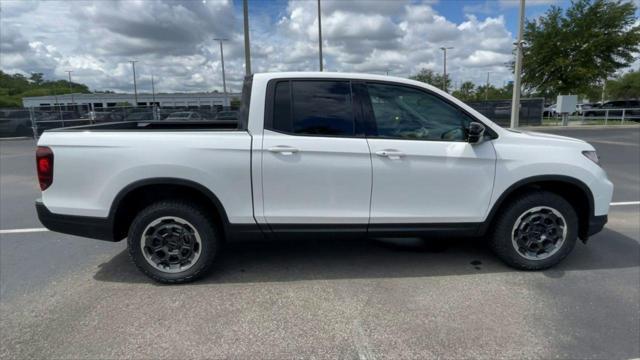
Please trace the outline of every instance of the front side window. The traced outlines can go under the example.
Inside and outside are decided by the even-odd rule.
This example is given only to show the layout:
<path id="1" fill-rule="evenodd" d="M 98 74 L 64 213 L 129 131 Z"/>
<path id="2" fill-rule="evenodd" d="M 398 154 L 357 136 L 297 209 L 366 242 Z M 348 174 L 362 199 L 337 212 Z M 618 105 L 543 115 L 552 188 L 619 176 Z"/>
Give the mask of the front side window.
<path id="1" fill-rule="evenodd" d="M 411 87 L 396 85 L 369 83 L 367 87 L 373 111 L 374 118 L 377 129 L 375 136 L 382 138 L 425 140 L 462 141 L 466 140 L 466 129 L 471 119 L 455 107 L 434 95 Z"/>
<path id="2" fill-rule="evenodd" d="M 320 80 L 316 81 L 298 80 L 277 82 L 274 91 L 273 126 L 274 130 L 302 135 L 337 136 L 354 136 L 354 119 L 350 81 L 330 81 Z"/>

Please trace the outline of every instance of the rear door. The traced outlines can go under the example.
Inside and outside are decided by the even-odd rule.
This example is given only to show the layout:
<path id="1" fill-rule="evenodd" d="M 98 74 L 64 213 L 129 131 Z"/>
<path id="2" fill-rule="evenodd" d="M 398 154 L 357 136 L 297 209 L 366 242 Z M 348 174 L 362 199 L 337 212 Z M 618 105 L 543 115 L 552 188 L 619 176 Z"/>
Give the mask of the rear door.
<path id="1" fill-rule="evenodd" d="M 354 101 L 349 80 L 273 80 L 269 83 L 262 148 L 262 189 L 264 217 L 273 230 L 289 228 L 302 224 L 314 224 L 327 229 L 339 224 L 350 227 L 353 231 L 365 231 L 368 222 L 371 190 L 371 161 L 367 142 L 357 126 L 359 111 Z"/>
<path id="2" fill-rule="evenodd" d="M 371 229 L 375 230 L 376 226 L 382 224 L 473 223 L 483 221 L 489 204 L 493 186 L 496 155 L 491 141 L 485 141 L 479 144 L 471 144 L 466 141 L 466 129 L 472 119 L 455 106 L 436 95 L 420 88 L 391 83 L 367 83 L 367 95 L 364 100 L 368 125 L 367 139 L 372 153 L 373 177 L 371 215 Z"/>

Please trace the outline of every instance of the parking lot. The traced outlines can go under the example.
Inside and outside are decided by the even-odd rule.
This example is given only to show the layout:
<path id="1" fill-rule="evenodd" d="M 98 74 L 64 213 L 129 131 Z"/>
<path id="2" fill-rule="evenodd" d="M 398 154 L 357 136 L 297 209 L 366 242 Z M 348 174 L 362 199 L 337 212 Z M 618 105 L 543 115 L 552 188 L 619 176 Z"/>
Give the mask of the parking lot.
<path id="1" fill-rule="evenodd" d="M 476 239 L 449 239 L 437 242 L 420 240 L 302 241 L 230 244 L 212 274 L 200 282 L 179 286 L 158 285 L 145 278 L 129 260 L 125 242 L 110 243 L 42 231 L 32 202 L 39 196 L 34 166 L 34 142 L 30 140 L 0 140 L 0 266 L 0 358 L 303 358 L 527 358 L 639 358 L 640 350 L 640 203 L 640 126 L 621 126 L 613 128 L 544 128 L 547 132 L 584 139 L 597 148 L 603 166 L 616 186 L 608 226 L 585 245 L 579 242 L 571 256 L 558 266 L 543 272 L 520 272 L 503 265 Z"/>

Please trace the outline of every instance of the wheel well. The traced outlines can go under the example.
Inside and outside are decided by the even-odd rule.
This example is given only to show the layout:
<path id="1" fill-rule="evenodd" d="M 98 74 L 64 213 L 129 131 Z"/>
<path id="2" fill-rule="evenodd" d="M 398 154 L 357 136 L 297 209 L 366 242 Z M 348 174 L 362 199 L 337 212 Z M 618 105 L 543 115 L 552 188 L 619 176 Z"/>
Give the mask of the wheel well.
<path id="1" fill-rule="evenodd" d="M 491 223 L 496 220 L 495 214 L 502 208 L 511 202 L 515 198 L 527 192 L 541 190 L 552 192 L 562 197 L 570 203 L 576 212 L 578 219 L 578 234 L 581 239 L 586 239 L 588 230 L 590 217 L 592 213 L 593 202 L 589 189 L 572 182 L 560 180 L 545 180 L 543 181 L 536 181 L 523 184 L 510 191 L 503 199 L 499 200 L 491 214 Z"/>
<path id="2" fill-rule="evenodd" d="M 191 186 L 182 184 L 149 184 L 137 187 L 127 193 L 119 200 L 114 201 L 113 217 L 113 225 L 114 239 L 117 241 L 126 237 L 130 226 L 134 218 L 141 210 L 155 202 L 171 199 L 178 199 L 187 201 L 196 205 L 203 209 L 206 213 L 210 215 L 217 229 L 222 232 L 222 238 L 225 239 L 226 216 L 219 202 L 212 194 L 208 194 L 201 190 Z"/>

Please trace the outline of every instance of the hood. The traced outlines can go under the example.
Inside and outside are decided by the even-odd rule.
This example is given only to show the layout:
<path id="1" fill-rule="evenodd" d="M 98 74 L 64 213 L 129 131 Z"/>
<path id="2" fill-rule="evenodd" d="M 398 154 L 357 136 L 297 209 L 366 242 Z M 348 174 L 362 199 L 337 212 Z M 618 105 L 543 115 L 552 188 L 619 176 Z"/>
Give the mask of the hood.
<path id="1" fill-rule="evenodd" d="M 579 139 L 563 136 L 551 134 L 537 132 L 527 131 L 523 131 L 522 134 L 533 138 L 546 139 L 550 139 L 568 141 L 580 143 L 584 144 L 588 142 Z"/>

